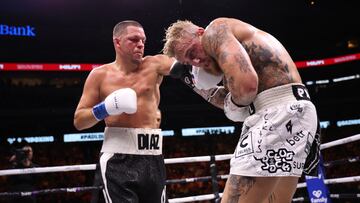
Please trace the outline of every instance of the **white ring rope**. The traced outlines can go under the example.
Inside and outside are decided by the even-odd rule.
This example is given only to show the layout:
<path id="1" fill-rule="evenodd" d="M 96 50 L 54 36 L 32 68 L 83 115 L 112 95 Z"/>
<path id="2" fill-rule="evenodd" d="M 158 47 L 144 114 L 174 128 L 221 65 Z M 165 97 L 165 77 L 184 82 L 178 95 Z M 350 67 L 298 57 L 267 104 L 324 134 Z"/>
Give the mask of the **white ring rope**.
<path id="1" fill-rule="evenodd" d="M 192 196 L 180 198 L 169 199 L 169 203 L 180 203 L 187 202 L 200 201 L 216 199 L 214 194 L 207 194 L 205 195 Z M 336 198 L 340 199 L 341 196 L 349 196 L 353 197 L 360 198 L 360 194 L 330 194 L 331 199 L 332 198 Z M 305 200 L 305 198 L 303 197 L 292 198 L 292 202 L 297 202 L 301 201 L 301 202 Z M 223 193 L 219 193 L 219 196 L 222 197 Z"/>
<path id="2" fill-rule="evenodd" d="M 86 165 L 71 165 L 65 166 L 43 167 L 32 168 L 20 169 L 14 169 L 0 170 L 0 176 L 10 175 L 29 174 L 37 173 L 60 172 L 76 171 L 83 170 L 96 170 L 96 164 L 88 164 Z M 206 162 L 211 160 L 211 156 L 199 156 L 195 157 L 191 157 L 175 158 L 165 159 L 165 164 L 187 163 L 200 162 Z M 323 149 L 329 148 L 335 146 L 344 144 L 355 141 L 360 140 L 360 134 L 358 134 L 353 136 L 326 143 L 321 145 L 320 148 Z M 231 158 L 233 154 L 224 154 L 222 155 L 216 155 L 214 160 L 218 161 L 227 160 Z"/>
<path id="3" fill-rule="evenodd" d="M 27 191 L 9 192 L 2 192 L 0 193 L 0 197 L 6 197 L 23 196 L 21 197 L 28 196 L 33 196 L 45 194 L 54 193 L 73 193 L 90 191 L 99 190 L 104 188 L 101 186 L 86 186 L 84 187 L 79 187 L 61 188 L 56 188 L 46 189 L 31 191 Z"/>
<path id="4" fill-rule="evenodd" d="M 214 177 L 210 176 L 203 176 L 201 177 L 196 177 L 180 179 L 174 179 L 166 180 L 166 184 L 181 183 L 187 183 L 194 182 L 207 181 L 212 179 Z M 217 174 L 216 179 L 220 179 L 223 180 L 228 179 L 229 175 L 218 175 Z"/>
<path id="5" fill-rule="evenodd" d="M 77 171 L 84 170 L 82 171 L 89 170 L 95 170 L 96 168 L 96 164 L 89 164 L 85 165 L 72 165 L 64 166 L 44 167 L 29 168 L 19 169 L 14 169 L 0 170 L 0 176 L 9 175 L 27 174 L 40 173 L 59 172 Z"/>
<path id="6" fill-rule="evenodd" d="M 330 194 L 330 198 L 337 199 L 343 199 L 347 197 L 348 198 L 354 199 L 355 198 L 360 198 L 360 194 Z M 296 197 L 298 198 L 294 198 L 293 197 L 292 202 L 303 202 L 307 199 L 309 198 L 300 197 Z"/>
<path id="7" fill-rule="evenodd" d="M 14 169 L 0 170 L 0 176 L 8 175 L 29 174 L 38 173 L 59 172 L 77 171 L 82 170 L 95 170 L 97 165 L 93 164 L 88 164 L 86 165 L 71 165 L 65 166 L 43 167 L 30 168 L 18 169 Z M 175 158 L 165 159 L 165 164 L 187 163 L 199 162 L 203 162 L 210 161 L 211 157 L 212 156 L 196 156 L 198 157 L 193 157 Z M 223 155 L 216 155 L 214 160 L 218 161 L 227 160 L 231 158 L 232 154 L 227 154 Z"/>
<path id="8" fill-rule="evenodd" d="M 168 199 L 169 203 L 180 203 L 187 202 L 202 201 L 215 199 L 217 197 L 213 194 L 208 194 L 204 195 L 192 196 L 180 198 Z M 219 197 L 222 197 L 222 194 L 224 193 L 219 193 Z"/>
<path id="9" fill-rule="evenodd" d="M 180 198 L 170 199 L 169 198 L 169 203 L 177 203 L 188 202 L 199 201 L 210 200 L 215 198 L 215 195 L 213 194 L 207 194 L 205 195 L 193 196 Z M 344 183 L 355 182 L 359 182 L 360 180 L 360 176 L 355 176 L 351 177 L 346 177 L 342 178 L 330 179 L 325 180 L 325 183 L 328 184 Z M 299 188 L 306 187 L 306 183 L 299 183 L 297 188 Z M 299 201 L 301 201 L 297 198 L 296 198 L 292 200 Z M 222 197 L 222 193 L 219 193 L 219 196 Z"/>
<path id="10" fill-rule="evenodd" d="M 345 144 L 350 142 L 354 142 L 355 141 L 360 140 L 360 134 L 356 134 L 358 135 L 353 135 L 353 136 L 337 140 L 323 144 L 320 147 L 320 149 L 325 149 L 335 146 Z"/>
<path id="11" fill-rule="evenodd" d="M 22 169 L 18 169 L 0 170 L 0 176 L 7 175 L 27 174 L 38 173 L 59 172 L 63 172 L 85 170 L 96 170 L 96 164 L 88 164 L 86 165 L 74 165 L 62 166 L 46 167 L 42 167 Z M 207 156 L 189 157 L 179 158 L 175 158 L 165 159 L 165 164 L 187 163 L 200 162 L 209 162 L 213 157 L 217 161 L 227 160 L 231 158 L 233 154 L 223 154 L 225 155 Z M 204 195 L 192 196 L 188 197 L 169 199 L 169 203 L 173 203 L 188 202 L 198 201 L 211 200 L 218 197 L 214 194 L 206 194 Z M 319 149 L 324 149 L 360 140 L 360 134 L 359 134 L 353 136 L 322 144 Z M 354 176 L 352 177 L 347 177 L 332 179 L 326 179 L 325 184 L 347 183 L 350 182 L 360 182 L 360 176 Z M 297 188 L 301 188 L 306 187 L 306 182 L 297 184 Z M 305 199 L 303 197 L 293 198 L 293 201 L 302 201 Z M 221 178 L 226 179 L 229 175 L 222 175 Z M 218 193 L 219 197 L 222 197 L 222 193 Z M 190 180 L 185 182 L 192 182 L 192 180 L 188 179 Z M 336 197 L 337 193 L 332 196 Z"/>
<path id="12" fill-rule="evenodd" d="M 173 158 L 165 159 L 165 164 L 169 164 L 184 163 L 202 162 L 209 162 L 211 158 L 211 156 L 199 156 L 195 157 L 189 157 L 177 158 Z M 227 160 L 231 159 L 231 158 L 233 154 L 225 154 L 223 155 L 216 155 L 215 158 L 216 161 L 220 161 Z"/>
<path id="13" fill-rule="evenodd" d="M 331 184 L 344 183 L 355 182 L 359 182 L 360 180 L 360 176 L 353 176 L 351 177 L 345 177 L 332 179 L 328 179 L 324 180 L 325 182 L 325 184 Z M 306 182 L 302 182 L 304 183 L 299 183 L 297 184 L 297 188 L 302 188 L 306 187 Z"/>

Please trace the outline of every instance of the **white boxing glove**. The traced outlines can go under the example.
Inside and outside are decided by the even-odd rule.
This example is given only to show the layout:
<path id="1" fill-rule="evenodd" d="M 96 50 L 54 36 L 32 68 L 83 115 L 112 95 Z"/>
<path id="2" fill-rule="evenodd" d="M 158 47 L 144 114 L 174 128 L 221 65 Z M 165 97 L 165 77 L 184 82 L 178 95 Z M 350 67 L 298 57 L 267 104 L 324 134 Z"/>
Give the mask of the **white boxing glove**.
<path id="1" fill-rule="evenodd" d="M 104 101 L 94 106 L 92 111 L 95 118 L 99 121 L 110 115 L 118 115 L 123 113 L 132 114 L 136 112 L 137 110 L 137 97 L 136 93 L 133 89 L 129 88 L 123 88 L 113 92 L 109 95 L 106 97 Z"/>
<path id="2" fill-rule="evenodd" d="M 196 67 L 197 66 L 192 66 L 192 75 L 194 76 L 195 86 L 198 89 L 202 90 L 206 90 L 217 87 L 217 85 L 221 82 L 223 78 L 223 74 L 219 75 L 215 75 L 208 73 L 202 68 Z"/>
<path id="3" fill-rule="evenodd" d="M 224 112 L 226 116 L 226 117 L 233 121 L 238 122 L 242 122 L 249 116 L 250 116 L 249 106 L 246 106 L 242 107 L 237 105 L 232 101 L 231 97 L 231 93 L 228 93 L 224 101 Z"/>

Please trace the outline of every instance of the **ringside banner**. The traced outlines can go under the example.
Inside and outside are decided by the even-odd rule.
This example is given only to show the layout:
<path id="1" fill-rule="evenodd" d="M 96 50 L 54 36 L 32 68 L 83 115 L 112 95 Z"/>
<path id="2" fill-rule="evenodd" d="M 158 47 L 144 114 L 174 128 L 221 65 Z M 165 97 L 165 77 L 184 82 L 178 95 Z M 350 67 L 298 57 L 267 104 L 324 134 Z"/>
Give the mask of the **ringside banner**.
<path id="1" fill-rule="evenodd" d="M 103 64 L 81 64 L 77 63 L 69 64 L 44 63 L 4 63 L 0 62 L 0 71 L 90 71 L 95 68 L 100 66 Z M 297 68 L 321 67 L 324 66 L 360 60 L 360 53 L 353 54 L 324 59 L 303 61 L 295 62 Z"/>
<path id="2" fill-rule="evenodd" d="M 320 159 L 320 163 L 318 166 L 318 176 L 305 176 L 309 198 L 312 203 L 331 203 L 331 199 L 330 198 L 328 189 L 324 181 L 324 177 L 323 164 L 322 158 Z"/>

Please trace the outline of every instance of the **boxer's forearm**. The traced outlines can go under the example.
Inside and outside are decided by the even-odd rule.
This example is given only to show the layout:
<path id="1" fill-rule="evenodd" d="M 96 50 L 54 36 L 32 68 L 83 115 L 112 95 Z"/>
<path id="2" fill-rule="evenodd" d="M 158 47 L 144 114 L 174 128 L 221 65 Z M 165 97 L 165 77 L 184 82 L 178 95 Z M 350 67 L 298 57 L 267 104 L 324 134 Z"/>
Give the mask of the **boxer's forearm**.
<path id="1" fill-rule="evenodd" d="M 100 121 L 98 121 L 96 120 L 92 112 L 92 108 L 86 108 L 82 109 L 77 109 L 74 116 L 74 125 L 77 130 L 83 130 L 92 127 Z"/>
<path id="2" fill-rule="evenodd" d="M 219 87 L 208 89 L 210 90 L 201 90 L 196 88 L 193 88 L 193 90 L 207 101 L 213 105 L 221 109 L 224 109 L 224 100 L 229 91 L 225 88 L 222 86 L 217 86 Z"/>

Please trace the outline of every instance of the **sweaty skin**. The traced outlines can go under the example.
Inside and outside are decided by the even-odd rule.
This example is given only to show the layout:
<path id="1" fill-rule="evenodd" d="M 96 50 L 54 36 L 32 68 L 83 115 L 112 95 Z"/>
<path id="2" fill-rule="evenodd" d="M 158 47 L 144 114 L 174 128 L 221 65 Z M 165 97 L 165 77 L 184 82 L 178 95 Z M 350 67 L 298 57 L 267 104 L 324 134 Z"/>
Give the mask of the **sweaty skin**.
<path id="1" fill-rule="evenodd" d="M 93 126 L 98 122 L 92 114 L 92 107 L 101 102 L 112 92 L 121 88 L 132 88 L 137 93 L 137 112 L 131 115 L 125 113 L 115 116 L 110 116 L 104 119 L 106 126 L 111 127 L 144 128 L 157 128 L 156 117 L 156 112 L 158 108 L 160 97 L 159 88 L 163 75 L 169 75 L 170 67 L 174 60 L 164 55 L 160 55 L 143 57 L 144 50 L 144 46 L 146 38 L 143 28 L 132 26 L 128 26 L 124 32 L 118 36 L 113 36 L 113 41 L 116 54 L 116 58 L 114 62 L 101 66 L 92 70 L 85 82 L 83 92 L 74 115 L 74 126 L 79 130 L 89 128 Z"/>
<path id="2" fill-rule="evenodd" d="M 75 120 L 82 110 L 88 109 L 105 99 L 107 95 L 118 89 L 128 87 L 134 89 L 137 95 L 137 112 L 134 114 L 128 114 L 124 113 L 120 115 L 106 117 L 105 122 L 106 126 L 111 127 L 145 128 L 157 128 L 156 116 L 158 107 L 160 100 L 160 93 L 159 88 L 164 74 L 168 74 L 168 72 L 173 60 L 163 55 L 157 55 L 144 57 L 136 70 L 129 73 L 125 73 L 122 71 L 117 69 L 115 63 L 106 64 L 93 70 L 86 81 L 84 87 L 84 92 L 81 98 L 75 114 Z"/>
<path id="3" fill-rule="evenodd" d="M 175 56 L 180 62 L 203 68 L 208 72 L 217 75 L 224 73 L 227 83 L 228 88 L 232 95 L 232 99 L 239 105 L 246 105 L 250 104 L 258 93 L 270 88 L 290 83 L 301 83 L 301 79 L 294 63 L 290 56 L 282 44 L 271 35 L 254 27 L 251 25 L 236 19 L 226 18 L 218 18 L 211 22 L 205 30 L 200 27 L 196 27 L 198 37 L 186 35 L 182 39 L 181 43 L 175 44 Z"/>
<path id="4" fill-rule="evenodd" d="M 258 29 L 251 25 L 236 19 L 228 18 L 217 18 L 208 25 L 205 29 L 193 24 L 189 21 L 179 21 L 171 25 L 166 32 L 166 42 L 164 46 L 164 53 L 170 56 L 174 56 L 177 60 L 184 64 L 188 64 L 202 68 L 209 73 L 216 75 L 224 74 L 223 87 L 212 96 L 210 102 L 216 106 L 221 106 L 228 90 L 231 94 L 231 101 L 239 106 L 246 106 L 252 103 L 259 93 L 271 88 L 291 83 L 302 83 L 301 79 L 295 64 L 286 50 L 278 40 L 268 33 Z M 293 176 L 277 177 L 254 177 L 230 174 L 225 187 L 222 199 L 222 203 L 232 203 L 255 202 L 263 203 L 268 202 L 291 202 L 292 197 L 295 192 L 298 178 Z M 201 90 L 199 94 L 206 98 L 214 89 L 206 91 Z"/>
<path id="5" fill-rule="evenodd" d="M 289 54 L 279 41 L 269 34 L 258 29 L 248 24 L 238 20 L 225 18 L 219 18 L 214 21 L 207 27 L 201 40 L 205 51 L 215 59 L 218 63 L 213 62 L 214 69 L 218 69 L 219 65 L 224 72 L 229 84 L 230 90 L 236 86 L 236 77 L 241 77 L 241 79 L 247 79 L 239 75 L 246 75 L 254 69 L 258 77 L 258 93 L 273 87 L 295 82 L 301 83 L 301 79 L 294 63 Z M 239 74 L 231 74 L 235 72 Z"/>
<path id="6" fill-rule="evenodd" d="M 224 72 L 226 79 L 226 84 L 232 94 L 234 101 L 241 105 L 251 102 L 257 94 L 270 88 L 290 83 L 302 83 L 301 78 L 293 61 L 288 53 L 278 40 L 269 34 L 238 20 L 221 18 L 212 22 L 206 29 L 201 41 L 206 53 L 213 57 L 210 64 L 209 69 L 216 70 L 220 69 Z M 230 175 L 224 197 L 223 202 L 251 202 L 255 199 L 247 199 L 247 193 L 254 184 L 256 179 L 252 177 L 247 177 Z M 271 180 L 278 182 L 278 187 L 275 187 L 276 194 L 272 191 L 264 202 L 285 202 L 290 199 L 296 188 L 292 187 L 297 184 L 297 178 L 286 178 L 277 180 L 275 178 Z M 257 80 L 257 91 L 255 92 L 250 89 L 246 89 L 246 87 L 251 87 L 254 83 L 248 80 Z M 285 196 L 281 198 L 277 197 L 281 192 L 277 188 L 285 186 L 289 187 L 282 192 Z M 252 76 L 255 70 L 256 77 Z M 264 183 L 259 185 L 266 185 L 265 181 Z M 238 179 L 235 181 L 231 180 Z"/>
<path id="7" fill-rule="evenodd" d="M 112 38 L 116 55 L 114 62 L 106 64 L 92 70 L 86 79 L 81 97 L 74 116 L 74 126 L 79 130 L 90 128 L 99 122 L 93 114 L 93 107 L 108 98 L 113 99 L 114 106 L 119 110 L 116 115 L 111 114 L 104 118 L 106 127 L 104 131 L 105 136 L 99 159 L 100 168 L 104 185 L 103 193 L 108 201 L 117 202 L 132 202 L 137 201 L 160 202 L 160 198 L 165 198 L 165 166 L 163 160 L 161 135 L 157 134 L 160 123 L 157 111 L 160 100 L 160 92 L 159 88 L 164 75 L 168 75 L 174 60 L 164 55 L 143 56 L 146 38 L 143 27 L 137 22 L 132 20 L 120 21 L 114 26 Z M 113 92 L 124 88 L 130 88 L 136 92 L 136 112 L 130 110 L 128 115 L 120 108 L 122 104 L 129 102 L 126 94 L 114 96 Z M 134 188 L 125 180 L 129 180 L 138 187 Z M 139 191 L 140 189 L 152 187 L 147 191 Z M 108 111 L 105 102 L 105 107 L 99 111 Z M 148 136 L 147 132 L 155 133 Z"/>

